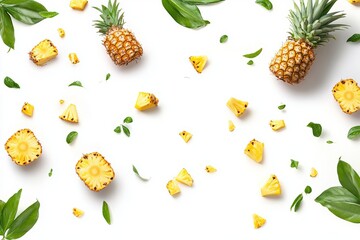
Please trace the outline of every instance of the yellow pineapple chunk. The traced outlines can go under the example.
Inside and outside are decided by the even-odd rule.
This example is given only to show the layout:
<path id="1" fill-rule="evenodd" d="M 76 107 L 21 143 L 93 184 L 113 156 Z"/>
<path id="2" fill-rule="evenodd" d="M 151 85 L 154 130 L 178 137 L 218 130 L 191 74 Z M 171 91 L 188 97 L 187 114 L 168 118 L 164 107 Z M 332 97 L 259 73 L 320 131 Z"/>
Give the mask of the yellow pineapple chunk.
<path id="1" fill-rule="evenodd" d="M 214 167 L 210 165 L 207 165 L 205 169 L 208 173 L 212 173 L 217 171 L 218 170 Z"/>
<path id="2" fill-rule="evenodd" d="M 22 108 L 22 112 L 26 115 L 30 117 L 33 115 L 34 107 L 34 106 L 29 103 L 25 102 Z"/>
<path id="3" fill-rule="evenodd" d="M 70 104 L 67 108 L 59 117 L 63 120 L 73 123 L 78 123 L 79 119 L 78 120 L 78 115 L 76 107 L 74 104 Z"/>
<path id="4" fill-rule="evenodd" d="M 108 186 L 114 178 L 115 174 L 111 166 L 100 153 L 96 152 L 91 152 L 93 153 L 86 154 L 77 162 L 76 167 L 76 172 L 80 178 L 86 185 L 89 189 L 96 192 L 101 190 Z"/>
<path id="5" fill-rule="evenodd" d="M 205 66 L 208 59 L 207 56 L 190 56 L 189 59 L 192 64 L 194 68 L 198 73 L 202 73 L 203 70 Z"/>
<path id="6" fill-rule="evenodd" d="M 58 51 L 54 44 L 50 41 L 50 40 L 46 39 L 42 41 L 33 48 L 29 54 L 30 55 L 30 59 L 37 65 L 41 66 L 53 59 L 58 55 Z"/>
<path id="7" fill-rule="evenodd" d="M 318 175 L 318 171 L 314 168 L 311 168 L 310 172 L 310 176 L 312 177 L 316 177 Z"/>
<path id="8" fill-rule="evenodd" d="M 183 131 L 178 134 L 183 138 L 183 139 L 186 143 L 192 138 L 192 134 L 186 131 Z"/>
<path id="9" fill-rule="evenodd" d="M 87 0 L 71 0 L 70 3 L 70 7 L 75 10 L 84 10 L 84 9 L 86 6 L 88 2 Z"/>
<path id="10" fill-rule="evenodd" d="M 60 99 L 59 102 L 61 104 L 63 104 L 65 101 L 62 99 Z"/>
<path id="11" fill-rule="evenodd" d="M 230 110 L 238 117 L 243 114 L 248 106 L 248 102 L 243 101 L 236 99 L 232 97 L 232 98 L 229 99 L 226 105 L 227 105 Z"/>
<path id="12" fill-rule="evenodd" d="M 79 217 L 83 216 L 84 213 L 85 212 L 77 208 L 73 208 L 73 215 L 77 217 Z"/>
<path id="13" fill-rule="evenodd" d="M 253 214 L 253 220 L 254 228 L 257 229 L 261 227 L 266 223 L 266 219 L 256 214 Z"/>
<path id="14" fill-rule="evenodd" d="M 234 131 L 236 127 L 235 127 L 234 123 L 230 120 L 228 122 L 228 129 L 230 132 Z"/>
<path id="15" fill-rule="evenodd" d="M 191 176 L 184 167 L 175 178 L 178 182 L 180 182 L 186 185 L 191 186 L 193 185 L 193 180 Z"/>
<path id="16" fill-rule="evenodd" d="M 30 129 L 21 129 L 11 136 L 7 141 L 5 145 L 5 148 L 8 154 L 15 163 L 22 166 L 26 165 L 34 161 L 39 158 L 42 153 L 42 147 L 38 140 Z"/>
<path id="17" fill-rule="evenodd" d="M 72 64 L 76 64 L 80 62 L 76 53 L 70 53 L 68 57 L 69 57 L 69 59 Z"/>
<path id="18" fill-rule="evenodd" d="M 281 194 L 281 187 L 277 177 L 273 174 L 274 175 L 271 175 L 267 182 L 265 184 L 261 189 L 261 193 L 263 197 L 272 196 L 276 196 Z"/>
<path id="19" fill-rule="evenodd" d="M 360 89 L 356 81 L 352 79 L 345 79 L 347 80 L 342 80 L 336 84 L 333 88 L 332 92 L 335 99 L 339 104 L 341 108 L 344 113 L 351 114 L 359 110 L 360 108 Z"/>
<path id="20" fill-rule="evenodd" d="M 142 111 L 153 108 L 157 106 L 159 101 L 154 94 L 145 92 L 139 92 L 137 100 L 135 106 L 135 108 L 141 111 Z"/>
<path id="21" fill-rule="evenodd" d="M 347 1 L 353 4 L 360 4 L 360 0 L 349 0 Z"/>
<path id="22" fill-rule="evenodd" d="M 272 129 L 272 130 L 276 131 L 281 129 L 285 127 L 285 123 L 284 120 L 271 120 L 270 122 L 270 126 Z"/>
<path id="23" fill-rule="evenodd" d="M 166 187 L 168 190 L 170 195 L 173 196 L 181 192 L 181 190 L 178 184 L 175 180 L 171 180 L 167 183 Z"/>
<path id="24" fill-rule="evenodd" d="M 250 141 L 244 151 L 245 154 L 253 160 L 257 162 L 258 163 L 262 162 L 263 159 L 264 143 L 258 141 L 254 139 Z"/>
<path id="25" fill-rule="evenodd" d="M 59 36 L 60 37 L 62 38 L 65 37 L 65 33 L 64 29 L 60 28 L 57 29 Z"/>

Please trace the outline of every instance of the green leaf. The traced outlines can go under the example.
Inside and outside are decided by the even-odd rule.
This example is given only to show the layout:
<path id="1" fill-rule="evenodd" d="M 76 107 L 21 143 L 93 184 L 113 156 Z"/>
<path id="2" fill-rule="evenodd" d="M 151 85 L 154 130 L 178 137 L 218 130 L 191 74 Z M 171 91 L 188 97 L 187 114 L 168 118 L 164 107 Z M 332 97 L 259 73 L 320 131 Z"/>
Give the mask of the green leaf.
<path id="1" fill-rule="evenodd" d="M 294 168 L 298 169 L 299 162 L 295 160 L 291 159 L 291 162 L 290 167 L 293 168 Z"/>
<path id="2" fill-rule="evenodd" d="M 39 11 L 39 15 L 45 18 L 52 18 L 58 15 L 58 13 L 56 12 L 41 11 L 40 13 Z"/>
<path id="3" fill-rule="evenodd" d="M 226 35 L 222 35 L 220 39 L 220 43 L 224 43 L 227 42 L 228 38 L 228 36 Z"/>
<path id="4" fill-rule="evenodd" d="M 334 143 L 332 142 L 334 141 L 329 140 L 325 143 L 330 144 Z"/>
<path id="5" fill-rule="evenodd" d="M 133 119 L 132 118 L 128 116 L 129 117 L 126 117 L 123 121 L 123 123 L 132 123 L 133 121 Z"/>
<path id="6" fill-rule="evenodd" d="M 40 203 L 37 201 L 31 205 L 20 214 L 14 221 L 11 225 L 7 233 L 6 234 L 5 238 L 10 240 L 12 239 L 16 239 L 20 238 L 24 235 L 35 225 L 37 221 L 39 216 L 39 213 Z"/>
<path id="7" fill-rule="evenodd" d="M 196 5 L 191 5 L 184 2 L 180 0 L 162 0 L 162 2 L 163 6 L 166 10 L 177 23 L 183 26 L 188 28 L 195 29 L 206 26 L 206 25 L 210 23 L 209 21 L 203 19 L 201 14 L 200 11 Z"/>
<path id="8" fill-rule="evenodd" d="M 5 77 L 4 79 L 4 83 L 7 87 L 12 88 L 18 88 L 18 89 L 20 88 L 19 84 L 14 81 L 14 80 L 9 77 Z"/>
<path id="9" fill-rule="evenodd" d="M 109 207 L 106 201 L 103 201 L 102 209 L 102 213 L 104 218 L 109 225 L 111 224 L 111 219 L 110 214 Z"/>
<path id="10" fill-rule="evenodd" d="M 284 104 L 282 104 L 278 106 L 278 109 L 281 110 L 285 109 L 286 105 Z"/>
<path id="11" fill-rule="evenodd" d="M 1 200 L 0 201 L 0 215 L 1 217 L 1 213 L 3 208 L 5 204 L 5 202 Z M 4 229 L 3 231 L 2 227 L 0 223 L 0 235 L 3 235 L 4 233 Z"/>
<path id="12" fill-rule="evenodd" d="M 273 7 L 272 3 L 268 0 L 258 0 L 254 1 L 258 4 L 259 4 L 268 10 L 271 10 Z"/>
<path id="13" fill-rule="evenodd" d="M 247 65 L 253 65 L 254 63 L 254 61 L 253 60 L 249 60 L 247 63 Z"/>
<path id="14" fill-rule="evenodd" d="M 49 177 L 51 177 L 53 172 L 53 169 L 51 168 L 48 174 Z"/>
<path id="15" fill-rule="evenodd" d="M 254 58 L 258 56 L 262 51 L 262 48 L 261 48 L 255 52 L 243 55 L 243 57 L 250 58 Z"/>
<path id="16" fill-rule="evenodd" d="M 193 5 L 204 5 L 216 3 L 223 1 L 225 0 L 182 0 L 183 2 Z"/>
<path id="17" fill-rule="evenodd" d="M 303 191 L 307 194 L 310 194 L 312 192 L 312 188 L 310 186 L 306 186 L 305 190 Z"/>
<path id="18" fill-rule="evenodd" d="M 311 122 L 306 126 L 312 128 L 313 136 L 317 137 L 321 137 L 320 136 L 322 132 L 322 126 L 320 124 Z"/>
<path id="19" fill-rule="evenodd" d="M 360 42 L 360 34 L 354 34 L 349 38 L 348 37 L 347 42 Z"/>
<path id="20" fill-rule="evenodd" d="M 355 126 L 351 128 L 350 128 L 348 132 L 347 138 L 350 139 L 354 139 L 360 136 L 360 126 Z"/>
<path id="21" fill-rule="evenodd" d="M 42 16 L 38 13 L 43 12 L 47 12 L 47 9 L 41 4 L 35 1 L 30 0 L 28 1 L 18 1 L 18 3 L 14 4 L 10 3 L 7 5 L 3 5 L 7 12 L 15 19 L 25 24 L 32 25 L 37 23 L 45 19 L 46 18 Z M 7 1 L 10 2 L 12 1 Z"/>
<path id="22" fill-rule="evenodd" d="M 302 193 L 298 195 L 293 202 L 290 208 L 290 212 L 294 207 L 294 212 L 296 212 L 299 208 L 303 199 L 303 195 Z"/>
<path id="23" fill-rule="evenodd" d="M 130 137 L 130 131 L 126 126 L 122 125 L 123 132 L 124 132 L 127 137 Z"/>
<path id="24" fill-rule="evenodd" d="M 69 144 L 73 142 L 78 135 L 78 132 L 74 131 L 72 131 L 67 135 L 66 140 L 66 142 Z"/>
<path id="25" fill-rule="evenodd" d="M 2 229 L 3 229 L 5 233 L 7 230 L 13 222 L 17 213 L 19 202 L 21 195 L 22 189 L 21 189 L 11 197 L 8 200 L 3 207 L 0 219 L 0 224 Z"/>
<path id="26" fill-rule="evenodd" d="M 341 160 L 339 160 L 337 167 L 337 172 L 340 184 L 355 196 L 360 200 L 360 178 L 359 176 L 353 168 L 347 163 Z"/>
<path id="27" fill-rule="evenodd" d="M 0 8 L 0 34 L 3 41 L 10 49 L 14 49 L 15 40 L 14 29 L 12 21 L 10 15 L 6 12 L 4 8 Z"/>
<path id="28" fill-rule="evenodd" d="M 122 127 L 118 126 L 114 129 L 114 132 L 119 133 L 121 133 L 121 128 Z"/>
<path id="29" fill-rule="evenodd" d="M 108 73 L 106 75 L 106 81 L 110 79 L 111 75 L 112 74 Z"/>
<path id="30" fill-rule="evenodd" d="M 79 81 L 75 81 L 70 84 L 67 86 L 74 86 L 83 87 L 82 83 Z"/>
<path id="31" fill-rule="evenodd" d="M 133 171 L 140 179 L 144 181 L 148 181 L 150 179 L 142 177 L 139 173 L 135 166 L 133 165 L 132 164 Z"/>

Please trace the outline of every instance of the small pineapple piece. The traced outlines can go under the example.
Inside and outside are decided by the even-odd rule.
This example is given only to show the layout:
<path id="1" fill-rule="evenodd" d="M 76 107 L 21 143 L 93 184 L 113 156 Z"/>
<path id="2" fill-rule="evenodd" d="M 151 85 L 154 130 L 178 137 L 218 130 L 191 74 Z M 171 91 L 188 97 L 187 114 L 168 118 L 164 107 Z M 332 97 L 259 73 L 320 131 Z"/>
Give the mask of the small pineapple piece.
<path id="1" fill-rule="evenodd" d="M 85 212 L 77 208 L 73 208 L 73 214 L 75 217 L 79 217 L 83 216 L 84 213 Z"/>
<path id="2" fill-rule="evenodd" d="M 70 53 L 68 57 L 69 57 L 69 59 L 72 64 L 76 64 L 80 62 L 76 53 Z"/>
<path id="3" fill-rule="evenodd" d="M 170 195 L 173 196 L 181 192 L 181 190 L 178 184 L 175 180 L 171 180 L 167 183 L 166 187 L 168 190 Z"/>
<path id="4" fill-rule="evenodd" d="M 250 141 L 244 151 L 245 154 L 253 160 L 257 162 L 258 163 L 262 162 L 263 159 L 264 143 L 258 141 L 254 139 Z"/>
<path id="5" fill-rule="evenodd" d="M 232 97 L 232 98 L 229 99 L 226 105 L 227 105 L 230 110 L 234 113 L 236 117 L 238 117 L 243 114 L 248 106 L 248 102 L 243 101 L 236 99 Z"/>
<path id="6" fill-rule="evenodd" d="M 61 104 L 63 104 L 65 101 L 62 99 L 60 99 L 59 102 Z"/>
<path id="7" fill-rule="evenodd" d="M 59 36 L 60 37 L 62 38 L 65 37 L 65 33 L 64 29 L 60 28 L 57 29 Z"/>
<path id="8" fill-rule="evenodd" d="M 38 140 L 30 129 L 21 129 L 11 136 L 7 141 L 5 145 L 5 148 L 8 154 L 14 162 L 18 165 L 23 166 L 28 164 L 34 161 L 39 158 L 42 153 L 42 147 Z"/>
<path id="9" fill-rule="evenodd" d="M 183 139 L 186 143 L 192 138 L 192 134 L 186 131 L 183 131 L 178 134 L 183 138 Z"/>
<path id="10" fill-rule="evenodd" d="M 32 117 L 34 109 L 34 106 L 29 103 L 25 102 L 22 108 L 22 112 L 26 115 L 30 117 Z"/>
<path id="11" fill-rule="evenodd" d="M 46 39 L 42 41 L 33 48 L 29 54 L 30 56 L 30 60 L 31 60 L 37 65 L 41 66 L 53 59 L 58 55 L 58 51 L 54 44 L 50 41 L 50 40 Z"/>
<path id="12" fill-rule="evenodd" d="M 265 184 L 261 189 L 261 193 L 263 197 L 272 196 L 280 195 L 281 193 L 281 187 L 277 177 L 273 174 L 274 175 L 271 175 L 267 182 Z"/>
<path id="13" fill-rule="evenodd" d="M 254 228 L 257 229 L 261 227 L 266 223 L 266 219 L 256 214 L 253 214 L 253 220 Z"/>
<path id="14" fill-rule="evenodd" d="M 109 162 L 108 163 L 101 154 L 97 152 L 86 154 L 77 162 L 76 167 L 76 172 L 80 178 L 86 185 L 89 189 L 96 192 L 101 190 L 108 186 L 114 178 L 115 174 Z"/>
<path id="15" fill-rule="evenodd" d="M 228 129 L 230 132 L 234 131 L 236 127 L 235 127 L 234 123 L 230 120 L 228 122 Z"/>
<path id="16" fill-rule="evenodd" d="M 270 126 L 272 129 L 272 130 L 276 131 L 281 129 L 285 127 L 285 123 L 284 120 L 271 120 L 270 122 Z"/>
<path id="17" fill-rule="evenodd" d="M 59 117 L 63 120 L 74 123 L 78 123 L 79 119 L 78 120 L 78 115 L 76 107 L 74 104 L 70 104 L 67 108 Z"/>
<path id="18" fill-rule="evenodd" d="M 316 177 L 318 175 L 318 171 L 314 168 L 311 168 L 310 173 L 310 177 Z"/>
<path id="19" fill-rule="evenodd" d="M 351 114 L 359 110 L 360 108 L 360 89 L 356 81 L 352 79 L 345 79 L 347 80 L 342 80 L 336 84 L 333 88 L 332 92 L 335 99 L 339 104 L 341 108 L 344 113 Z"/>
<path id="20" fill-rule="evenodd" d="M 147 110 L 148 109 L 153 108 L 157 106 L 159 101 L 154 94 L 150 93 L 143 92 L 139 92 L 137 100 L 135 106 L 135 108 L 141 111 Z"/>
<path id="21" fill-rule="evenodd" d="M 189 59 L 195 69 L 198 73 L 202 73 L 203 70 L 205 66 L 208 59 L 207 56 L 190 56 Z"/>
<path id="22" fill-rule="evenodd" d="M 178 182 L 180 182 L 186 185 L 191 186 L 193 185 L 193 180 L 191 176 L 184 167 L 175 178 Z"/>
<path id="23" fill-rule="evenodd" d="M 87 0 L 71 0 L 70 3 L 70 7 L 75 10 L 82 10 L 80 11 L 84 10 L 84 9 L 86 6 L 88 2 Z"/>
<path id="24" fill-rule="evenodd" d="M 360 4 L 360 0 L 349 0 L 347 1 L 353 4 Z"/>
<path id="25" fill-rule="evenodd" d="M 207 165 L 205 169 L 208 173 L 212 173 L 217 171 L 218 170 L 214 167 L 210 165 Z"/>

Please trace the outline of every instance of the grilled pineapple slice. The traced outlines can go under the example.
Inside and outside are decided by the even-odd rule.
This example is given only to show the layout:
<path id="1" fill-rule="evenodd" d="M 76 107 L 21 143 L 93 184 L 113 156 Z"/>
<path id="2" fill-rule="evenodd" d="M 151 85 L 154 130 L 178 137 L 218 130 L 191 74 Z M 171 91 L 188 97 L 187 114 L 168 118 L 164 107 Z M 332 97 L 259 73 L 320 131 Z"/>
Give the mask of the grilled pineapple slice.
<path id="1" fill-rule="evenodd" d="M 198 73 L 202 73 L 203 70 L 206 64 L 208 59 L 207 56 L 190 56 L 189 59 L 192 64 L 194 68 Z"/>
<path id="2" fill-rule="evenodd" d="M 32 117 L 34 108 L 34 106 L 29 103 L 25 102 L 22 108 L 22 112 L 26 115 L 30 117 Z"/>
<path id="3" fill-rule="evenodd" d="M 171 180 L 167 183 L 166 187 L 168 190 L 170 195 L 173 196 L 181 192 L 181 190 L 178 184 L 175 180 Z"/>
<path id="4" fill-rule="evenodd" d="M 239 100 L 235 98 L 231 97 L 228 101 L 226 105 L 227 105 L 230 110 L 234 113 L 236 117 L 238 117 L 243 114 L 248 106 L 248 102 Z"/>
<path id="5" fill-rule="evenodd" d="M 356 81 L 352 79 L 345 79 L 347 80 L 342 80 L 336 84 L 333 88 L 332 92 L 335 99 L 339 104 L 341 108 L 344 113 L 351 114 L 359 110 L 360 108 L 360 89 Z"/>
<path id="6" fill-rule="evenodd" d="M 257 229 L 261 227 L 266 223 L 266 219 L 256 214 L 253 214 L 253 220 L 254 228 Z"/>
<path id="7" fill-rule="evenodd" d="M 75 10 L 84 10 L 84 9 L 86 6 L 88 2 L 87 0 L 71 0 L 70 3 L 70 7 Z"/>
<path id="8" fill-rule="evenodd" d="M 192 138 L 192 134 L 186 131 L 183 131 L 178 134 L 183 138 L 183 139 L 186 143 Z"/>
<path id="9" fill-rule="evenodd" d="M 176 179 L 176 181 L 180 182 L 186 185 L 191 186 L 193 185 L 193 180 L 190 174 L 189 174 L 185 168 L 183 168 L 178 174 L 175 179 Z"/>
<path id="10" fill-rule="evenodd" d="M 73 123 L 78 123 L 79 120 L 77 110 L 75 105 L 74 104 L 70 104 L 64 112 L 59 116 L 60 118 L 60 119 Z"/>
<path id="11" fill-rule="evenodd" d="M 79 217 L 83 216 L 84 213 L 85 212 L 77 208 L 73 208 L 73 215 L 77 217 Z"/>
<path id="12" fill-rule="evenodd" d="M 108 186 L 114 178 L 115 174 L 111 166 L 100 153 L 96 152 L 91 152 L 93 153 L 86 154 L 77 162 L 76 167 L 76 172 L 80 178 L 86 185 L 89 189 L 96 192 L 101 190 Z"/>
<path id="13" fill-rule="evenodd" d="M 5 148 L 8 154 L 15 163 L 22 166 L 26 165 L 34 161 L 39 158 L 42 153 L 42 147 L 38 140 L 30 129 L 21 129 L 11 136 L 7 141 L 5 145 Z"/>
<path id="14" fill-rule="evenodd" d="M 137 100 L 135 106 L 135 108 L 141 111 L 142 111 L 153 108 L 157 106 L 159 101 L 154 94 L 145 92 L 139 92 Z"/>
<path id="15" fill-rule="evenodd" d="M 285 127 L 285 123 L 284 120 L 271 120 L 270 122 L 270 126 L 272 129 L 272 130 L 276 131 L 281 129 Z"/>
<path id="16" fill-rule="evenodd" d="M 277 177 L 273 173 L 265 184 L 261 189 L 261 193 L 263 197 L 272 196 L 276 196 L 281 194 L 281 187 Z"/>
<path id="17" fill-rule="evenodd" d="M 30 55 L 30 59 L 37 65 L 41 66 L 53 59 L 58 55 L 58 51 L 54 44 L 48 39 L 46 39 L 42 41 L 33 48 L 29 54 Z"/>
<path id="18" fill-rule="evenodd" d="M 245 154 L 253 160 L 259 163 L 262 162 L 263 159 L 264 143 L 260 142 L 255 139 L 254 139 L 250 141 L 244 151 Z"/>

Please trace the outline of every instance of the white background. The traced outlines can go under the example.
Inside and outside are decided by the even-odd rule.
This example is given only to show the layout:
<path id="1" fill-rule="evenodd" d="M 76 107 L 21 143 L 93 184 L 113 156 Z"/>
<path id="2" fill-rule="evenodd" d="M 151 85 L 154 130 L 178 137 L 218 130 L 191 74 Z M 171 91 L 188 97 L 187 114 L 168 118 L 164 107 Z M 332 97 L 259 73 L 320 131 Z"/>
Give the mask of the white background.
<path id="1" fill-rule="evenodd" d="M 143 46 L 144 54 L 139 63 L 120 68 L 113 64 L 101 43 L 102 39 L 92 25 L 99 13 L 91 7 L 108 3 L 104 0 L 90 1 L 83 12 L 71 10 L 68 1 L 41 1 L 51 11 L 60 12 L 56 18 L 45 20 L 34 26 L 27 26 L 14 21 L 16 38 L 15 50 L 8 52 L 4 44 L 0 44 L 0 79 L 9 76 L 21 85 L 21 89 L 10 89 L 0 84 L 0 143 L 4 144 L 13 133 L 22 128 L 31 128 L 43 146 L 43 156 L 28 167 L 14 165 L 3 148 L 0 152 L 0 198 L 4 201 L 19 189 L 23 189 L 20 205 L 21 211 L 37 199 L 41 202 L 39 221 L 23 239 L 286 239 L 349 238 L 360 233 L 359 226 L 337 218 L 314 200 L 323 190 L 338 184 L 336 166 L 340 156 L 360 172 L 359 141 L 347 140 L 347 132 L 353 125 L 360 125 L 360 114 L 345 115 L 331 95 L 332 88 L 340 79 L 351 78 L 360 81 L 360 45 L 345 42 L 354 33 L 360 33 L 360 7 L 353 6 L 345 0 L 339 0 L 332 10 L 343 10 L 348 16 L 340 21 L 351 26 L 347 30 L 335 32 L 336 39 L 316 50 L 316 60 L 304 82 L 293 87 L 275 79 L 268 69 L 268 63 L 285 40 L 289 29 L 288 12 L 293 5 L 291 1 L 273 0 L 274 10 L 269 11 L 252 1 L 227 0 L 219 4 L 200 7 L 203 17 L 212 23 L 202 29 L 192 30 L 178 25 L 163 8 L 160 0 L 124 0 L 120 3 L 125 12 L 126 27 L 132 30 Z M 98 150 L 112 165 L 117 176 L 109 187 L 100 192 L 91 192 L 75 174 L 75 165 L 82 155 Z M 36 66 L 29 60 L 28 53 L 36 44 L 46 38 L 51 39 L 59 51 L 58 57 L 43 67 Z M 165 186 L 184 166 L 194 178 L 194 187 L 181 186 L 182 193 L 176 198 L 170 196 Z M 152 111 L 140 112 L 133 107 L 139 91 L 154 93 L 160 100 L 158 108 Z M 262 198 L 259 190 L 271 174 L 277 174 L 283 192 L 279 198 Z M 244 155 L 243 151 L 249 141 L 254 138 L 265 143 L 264 161 L 259 165 Z M 249 107 L 243 116 L 237 119 L 225 104 L 231 96 L 249 102 Z M 77 106 L 80 122 L 76 125 L 62 121 L 58 117 L 70 102 Z M 196 73 L 188 59 L 190 55 L 207 55 L 209 60 L 202 74 Z M 291 202 L 309 184 L 314 192 L 305 196 L 301 208 L 295 213 L 289 210 Z M 131 138 L 112 131 L 127 116 L 132 116 L 135 121 L 129 125 Z M 112 225 L 108 225 L 102 217 L 101 209 L 103 199 L 108 202 L 112 217 Z M 320 138 L 315 138 L 307 126 L 310 121 L 320 123 L 324 129 Z M 278 132 L 273 132 L 269 126 L 270 119 L 285 119 L 286 128 Z M 263 51 L 255 60 L 254 66 L 248 66 L 243 54 L 254 52 L 263 47 Z M 36 107 L 31 119 L 21 113 L 21 107 L 26 100 Z M 254 229 L 252 221 L 253 212 L 267 219 L 267 223 L 260 229 Z M 80 134 L 70 146 L 64 141 L 69 131 L 76 131 Z M 193 133 L 193 138 L 186 144 L 178 134 L 182 129 Z M 151 177 L 151 181 L 143 182 L 131 171 L 133 163 L 142 175 Z M 67 58 L 70 52 L 76 52 L 80 60 L 79 64 L 73 66 Z M 72 216 L 72 207 L 78 207 L 86 212 L 82 218 Z M 301 164 L 298 170 L 290 168 L 290 159 L 298 160 Z M 209 163 L 219 170 L 209 175 L 204 169 Z M 309 178 L 310 167 L 315 167 L 320 174 L 315 178 Z M 235 132 L 228 132 L 228 120 L 232 120 L 236 126 Z M 66 31 L 66 37 L 61 39 L 56 32 L 60 26 Z M 222 44 L 218 41 L 223 34 L 229 35 L 229 42 Z M 74 81 L 81 81 L 85 88 L 67 86 Z M 277 107 L 283 103 L 287 105 L 285 111 L 279 111 Z M 106 83 L 105 75 L 111 73 L 111 77 Z M 59 104 L 60 99 L 66 100 L 63 105 Z M 53 176 L 47 176 L 52 167 Z"/>

